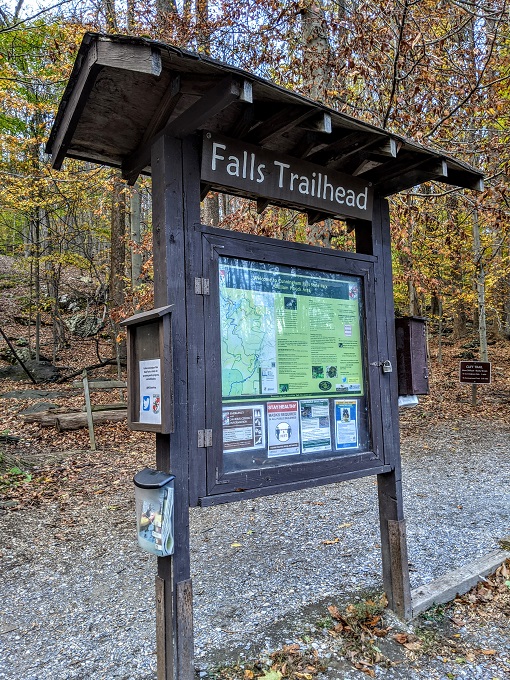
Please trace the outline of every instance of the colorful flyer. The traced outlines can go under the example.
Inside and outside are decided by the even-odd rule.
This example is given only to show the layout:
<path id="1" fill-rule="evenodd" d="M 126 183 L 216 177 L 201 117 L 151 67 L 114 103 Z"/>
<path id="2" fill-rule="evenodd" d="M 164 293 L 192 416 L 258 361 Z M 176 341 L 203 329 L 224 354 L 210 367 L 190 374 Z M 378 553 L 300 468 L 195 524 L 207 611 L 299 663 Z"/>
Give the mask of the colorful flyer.
<path id="1" fill-rule="evenodd" d="M 337 450 L 344 449 L 350 449 L 357 448 L 359 444 L 358 439 L 357 406 L 357 401 L 341 400 L 335 400 L 335 442 Z"/>
<path id="2" fill-rule="evenodd" d="M 140 398 L 140 403 L 139 422 L 151 424 L 161 424 L 161 410 L 162 406 L 161 401 L 161 364 L 160 359 L 153 359 L 151 360 L 144 360 L 139 362 Z"/>
<path id="3" fill-rule="evenodd" d="M 227 407 L 223 407 L 222 413 L 223 427 L 223 448 L 226 453 L 264 448 L 266 445 L 266 439 L 264 413 L 264 406 L 260 404 L 258 405 L 246 405 Z"/>
<path id="4" fill-rule="evenodd" d="M 331 435 L 330 424 L 329 403 L 329 399 L 313 399 L 300 401 L 301 447 L 303 454 L 331 449 Z"/>
<path id="5" fill-rule="evenodd" d="M 268 432 L 268 458 L 274 457 L 300 454 L 299 433 L 299 422 L 298 401 L 287 401 L 285 402 L 271 402 L 267 404 Z"/>

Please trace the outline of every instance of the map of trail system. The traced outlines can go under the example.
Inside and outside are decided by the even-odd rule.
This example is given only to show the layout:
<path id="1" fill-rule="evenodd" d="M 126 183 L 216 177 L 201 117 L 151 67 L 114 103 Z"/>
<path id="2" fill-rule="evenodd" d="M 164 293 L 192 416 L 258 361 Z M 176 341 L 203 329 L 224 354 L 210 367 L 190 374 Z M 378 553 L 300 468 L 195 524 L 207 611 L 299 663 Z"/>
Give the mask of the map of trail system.
<path id="1" fill-rule="evenodd" d="M 360 396 L 363 392 L 362 355 L 360 313 L 360 278 L 251 261 L 219 257 L 219 274 L 222 394 L 224 400 L 247 399 L 260 397 L 287 398 L 344 393 Z"/>
<path id="2" fill-rule="evenodd" d="M 264 394 L 274 394 L 276 390 L 276 346 L 273 299 L 271 295 L 247 290 L 230 289 L 220 285 L 220 304 L 222 324 L 221 342 L 222 362 L 222 393 L 224 397 L 254 396 Z M 220 269 L 220 282 L 223 275 Z"/>

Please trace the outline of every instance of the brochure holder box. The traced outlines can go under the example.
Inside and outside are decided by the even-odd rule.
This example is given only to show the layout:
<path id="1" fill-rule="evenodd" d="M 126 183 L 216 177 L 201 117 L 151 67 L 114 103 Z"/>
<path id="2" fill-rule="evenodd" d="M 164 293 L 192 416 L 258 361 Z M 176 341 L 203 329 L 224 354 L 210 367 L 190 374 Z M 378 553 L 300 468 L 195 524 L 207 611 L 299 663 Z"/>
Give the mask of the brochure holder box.
<path id="1" fill-rule="evenodd" d="M 421 395 L 429 393 L 429 383 L 427 353 L 426 320 L 420 317 L 404 317 L 395 319 L 397 364 L 399 396 L 412 395 Z"/>
<path id="2" fill-rule="evenodd" d="M 127 359 L 128 425 L 132 430 L 149 431 L 166 434 L 174 432 L 172 349 L 171 316 L 173 305 L 170 305 L 134 315 L 120 323 L 127 328 Z"/>
<path id="3" fill-rule="evenodd" d="M 142 549 L 155 555 L 163 557 L 174 553 L 174 523 L 173 519 L 174 497 L 174 475 L 149 468 L 145 468 L 134 476 L 136 515 L 138 543 Z"/>

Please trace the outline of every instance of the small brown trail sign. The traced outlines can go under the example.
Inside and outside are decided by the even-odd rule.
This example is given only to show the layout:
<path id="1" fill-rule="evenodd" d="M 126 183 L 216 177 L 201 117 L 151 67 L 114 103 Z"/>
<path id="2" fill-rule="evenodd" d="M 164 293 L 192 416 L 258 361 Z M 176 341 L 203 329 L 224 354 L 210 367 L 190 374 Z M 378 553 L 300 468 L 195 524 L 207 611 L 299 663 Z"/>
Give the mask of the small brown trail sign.
<path id="1" fill-rule="evenodd" d="M 491 362 L 473 361 L 461 361 L 459 371 L 459 382 L 463 383 L 478 384 L 491 384 Z"/>

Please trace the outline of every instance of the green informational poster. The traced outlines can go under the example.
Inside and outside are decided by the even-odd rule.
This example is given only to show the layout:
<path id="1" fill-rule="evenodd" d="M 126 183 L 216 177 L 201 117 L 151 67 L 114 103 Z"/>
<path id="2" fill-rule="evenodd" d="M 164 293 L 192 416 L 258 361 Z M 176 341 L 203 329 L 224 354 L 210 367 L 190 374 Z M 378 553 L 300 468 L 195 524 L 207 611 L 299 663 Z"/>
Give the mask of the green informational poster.
<path id="1" fill-rule="evenodd" d="M 230 258 L 219 258 L 219 273 L 222 386 L 223 400 L 240 400 L 264 397 L 271 398 L 291 398 L 340 395 L 358 396 L 363 394 L 362 343 L 361 336 L 361 279 L 357 277 Z"/>

